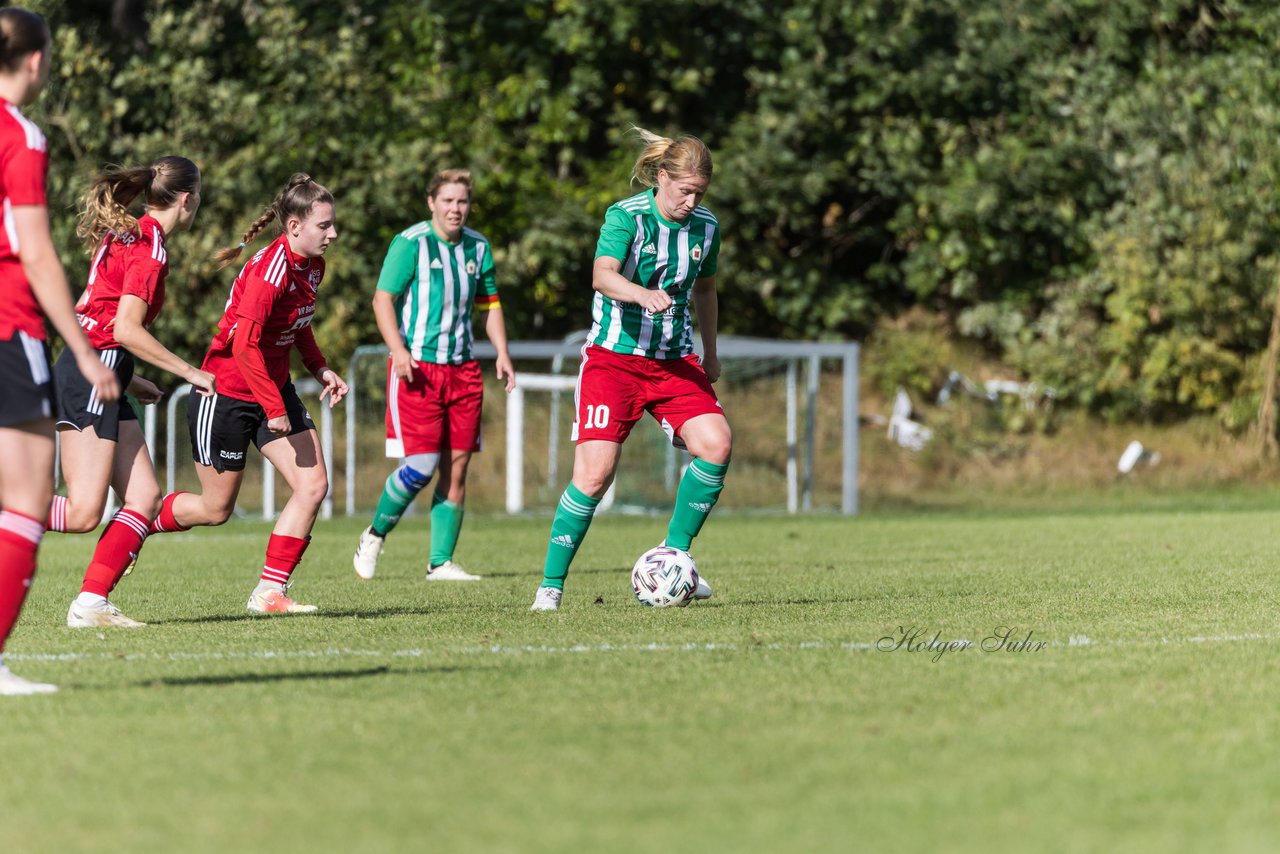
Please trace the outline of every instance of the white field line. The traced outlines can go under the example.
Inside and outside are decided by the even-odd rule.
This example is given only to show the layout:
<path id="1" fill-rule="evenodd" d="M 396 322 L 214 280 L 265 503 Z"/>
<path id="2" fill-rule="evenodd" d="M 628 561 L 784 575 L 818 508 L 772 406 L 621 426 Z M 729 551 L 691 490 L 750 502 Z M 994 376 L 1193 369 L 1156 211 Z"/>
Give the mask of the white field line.
<path id="1" fill-rule="evenodd" d="M 131 653 L 107 652 L 59 652 L 5 653 L 4 660 L 12 662 L 153 661 L 237 661 L 250 660 L 438 658 L 451 655 L 502 656 L 630 653 L 676 653 L 790 651 L 931 651 L 924 645 L 930 638 L 919 639 L 920 649 L 894 648 L 889 644 L 853 641 L 837 642 L 822 641 L 752 644 L 728 643 L 645 643 L 556 646 L 546 645 L 499 645 L 381 650 L 334 647 L 307 650 L 185 651 Z M 1094 641 L 1083 635 L 1073 635 L 1066 641 L 1036 641 L 1048 649 L 1056 648 L 1113 647 L 1117 648 L 1201 645 L 1236 643 L 1268 643 L 1280 640 L 1278 635 L 1248 633 L 1227 635 L 1100 641 Z M 976 649 L 981 641 L 961 638 L 942 638 L 941 644 L 967 644 Z"/>

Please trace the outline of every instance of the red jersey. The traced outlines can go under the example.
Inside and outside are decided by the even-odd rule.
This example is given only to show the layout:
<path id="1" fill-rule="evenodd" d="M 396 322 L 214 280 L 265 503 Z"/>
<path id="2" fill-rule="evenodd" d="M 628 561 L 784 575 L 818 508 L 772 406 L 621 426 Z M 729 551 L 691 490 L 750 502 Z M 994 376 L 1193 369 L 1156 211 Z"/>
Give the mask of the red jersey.
<path id="1" fill-rule="evenodd" d="M 91 344 L 99 350 L 115 349 L 120 346 L 114 337 L 114 326 L 120 298 L 127 293 L 141 299 L 148 305 L 142 326 L 149 327 L 159 314 L 164 302 L 164 284 L 169 268 L 163 228 L 152 216 L 145 215 L 139 219 L 139 235 L 107 233 L 94 256 L 86 288 L 76 305 L 77 317 Z"/>
<path id="2" fill-rule="evenodd" d="M 309 328 L 314 316 L 317 291 L 324 274 L 323 258 L 300 258 L 290 248 L 284 234 L 254 255 L 234 281 L 228 302 L 202 367 L 217 377 L 217 394 L 261 404 L 271 418 L 285 413 L 278 391 L 289 380 L 290 354 L 296 340 L 308 367 L 314 369 L 323 362 Z M 258 388 L 254 377 L 245 377 L 233 353 L 235 338 L 242 321 L 253 321 L 260 325 L 261 335 L 257 347 L 265 364 L 267 378 L 277 391 L 272 396 L 270 388 Z"/>
<path id="3" fill-rule="evenodd" d="M 36 300 L 19 259 L 20 247 L 12 212 L 14 207 L 47 205 L 45 188 L 48 161 L 45 138 L 40 129 L 23 115 L 15 105 L 0 99 L 0 206 L 3 210 L 4 227 L 0 232 L 0 340 L 11 340 L 18 330 L 41 341 L 46 337 L 43 314 Z"/>

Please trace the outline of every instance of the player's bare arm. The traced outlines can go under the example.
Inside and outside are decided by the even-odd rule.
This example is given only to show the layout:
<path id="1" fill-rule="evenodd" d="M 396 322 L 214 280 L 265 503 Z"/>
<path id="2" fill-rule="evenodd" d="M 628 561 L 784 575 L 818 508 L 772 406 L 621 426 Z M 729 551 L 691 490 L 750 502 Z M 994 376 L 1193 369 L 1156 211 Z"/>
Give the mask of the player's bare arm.
<path id="1" fill-rule="evenodd" d="M 375 291 L 372 303 L 377 327 L 391 355 L 393 375 L 407 381 L 411 379 L 416 364 L 400 333 L 395 311 L 395 297 L 387 291 Z"/>
<path id="2" fill-rule="evenodd" d="M 703 346 L 702 365 L 708 379 L 714 383 L 719 379 L 721 368 L 717 353 L 718 315 L 718 298 L 715 275 L 696 279 L 691 291 L 691 298 Z"/>
<path id="3" fill-rule="evenodd" d="M 499 380 L 504 382 L 504 388 L 507 393 L 512 392 L 516 386 L 515 374 L 509 354 L 503 311 L 500 306 L 496 306 L 486 311 L 485 325 L 486 335 L 497 351 L 496 364 L 496 375 Z"/>
<path id="4" fill-rule="evenodd" d="M 209 395 L 215 392 L 215 376 L 193 366 L 170 351 L 143 326 L 148 306 L 144 300 L 132 294 L 121 295 L 113 329 L 113 333 L 117 342 L 135 356 L 157 367 L 182 378 L 202 394 Z"/>
<path id="5" fill-rule="evenodd" d="M 652 313 L 659 313 L 671 307 L 673 303 L 671 296 L 661 289 L 649 289 L 629 282 L 621 273 L 622 262 L 612 257 L 602 256 L 595 260 L 593 268 L 593 288 L 605 296 L 617 301 L 638 304 Z"/>

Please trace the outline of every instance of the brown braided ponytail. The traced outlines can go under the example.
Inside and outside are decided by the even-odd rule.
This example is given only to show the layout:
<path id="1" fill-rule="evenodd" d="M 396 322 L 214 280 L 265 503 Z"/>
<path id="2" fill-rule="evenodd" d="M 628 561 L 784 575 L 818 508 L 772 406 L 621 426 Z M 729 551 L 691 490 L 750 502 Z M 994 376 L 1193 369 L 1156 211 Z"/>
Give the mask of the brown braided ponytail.
<path id="1" fill-rule="evenodd" d="M 218 269 L 222 269 L 236 261 L 245 247 L 252 243 L 265 228 L 275 220 L 282 232 L 286 221 L 292 217 L 305 219 L 317 202 L 333 204 L 334 198 L 329 190 L 316 182 L 307 173 L 295 173 L 281 191 L 264 210 L 263 214 L 251 224 L 238 245 L 224 248 L 215 253 L 214 257 L 218 264 Z"/>

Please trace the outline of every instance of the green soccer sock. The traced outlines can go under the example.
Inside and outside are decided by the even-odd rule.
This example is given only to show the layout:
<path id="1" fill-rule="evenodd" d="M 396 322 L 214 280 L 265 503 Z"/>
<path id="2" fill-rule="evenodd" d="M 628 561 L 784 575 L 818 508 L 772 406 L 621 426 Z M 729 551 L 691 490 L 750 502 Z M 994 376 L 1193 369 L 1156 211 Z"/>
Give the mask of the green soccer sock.
<path id="1" fill-rule="evenodd" d="M 401 465 L 387 478 L 374 515 L 371 527 L 373 534 L 384 537 L 393 530 L 404 512 L 430 480 L 430 475 L 425 475 L 406 465 Z"/>
<path id="2" fill-rule="evenodd" d="M 586 495 L 570 483 L 560 499 L 551 529 L 541 586 L 563 589 L 569 567 L 590 525 L 599 500 Z"/>
<path id="3" fill-rule="evenodd" d="M 689 465 L 678 486 L 674 511 L 669 525 L 666 543 L 670 547 L 688 551 L 723 490 L 725 476 L 729 464 L 714 464 L 695 457 Z"/>
<path id="4" fill-rule="evenodd" d="M 431 511 L 430 554 L 430 567 L 436 567 L 452 559 L 460 533 L 464 512 L 463 506 L 448 500 L 439 494 L 433 492 Z"/>

